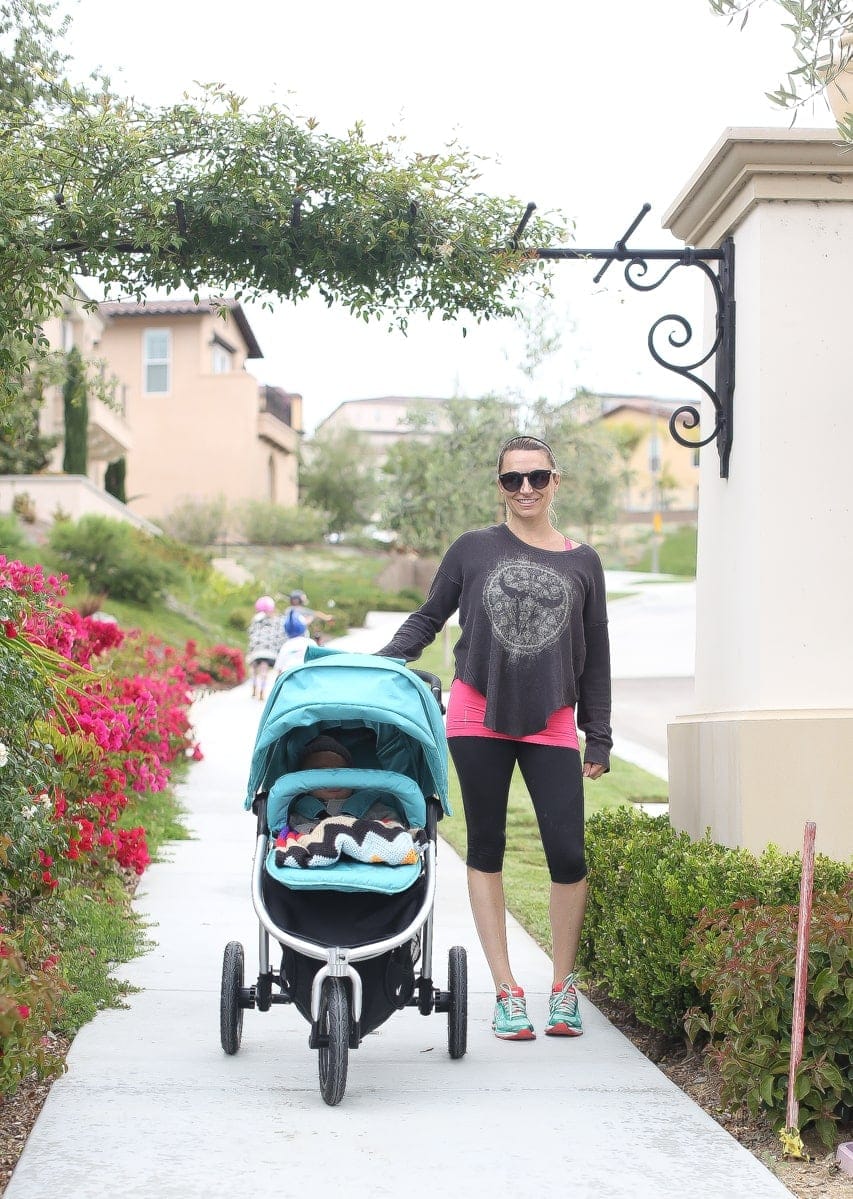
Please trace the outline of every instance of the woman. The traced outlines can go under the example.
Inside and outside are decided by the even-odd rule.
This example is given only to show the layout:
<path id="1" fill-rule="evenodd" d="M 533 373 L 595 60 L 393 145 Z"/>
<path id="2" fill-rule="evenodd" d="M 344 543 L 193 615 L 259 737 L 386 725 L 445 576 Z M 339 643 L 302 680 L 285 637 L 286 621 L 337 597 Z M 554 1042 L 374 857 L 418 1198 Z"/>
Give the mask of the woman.
<path id="1" fill-rule="evenodd" d="M 456 670 L 446 715 L 449 746 L 461 787 L 468 832 L 468 887 L 476 928 L 497 990 L 493 1030 L 503 1040 L 532 1040 L 535 1036 L 523 993 L 509 963 L 502 872 L 510 780 L 517 762 L 534 806 L 551 879 L 550 916 L 554 973 L 546 1035 L 574 1037 L 583 1033 L 576 989 L 575 962 L 586 903 L 586 869 L 583 846 L 583 778 L 595 780 L 610 768 L 610 670 L 604 574 L 598 555 L 589 545 L 573 543 L 552 524 L 552 503 L 561 480 L 552 449 L 536 437 L 514 436 L 501 448 L 497 466 L 499 492 L 506 508 L 506 523 L 462 534 L 445 553 L 424 605 L 407 619 L 381 654 L 413 661 L 458 608 L 461 634 L 455 649 Z M 581 767 L 575 717 L 587 740 Z"/>

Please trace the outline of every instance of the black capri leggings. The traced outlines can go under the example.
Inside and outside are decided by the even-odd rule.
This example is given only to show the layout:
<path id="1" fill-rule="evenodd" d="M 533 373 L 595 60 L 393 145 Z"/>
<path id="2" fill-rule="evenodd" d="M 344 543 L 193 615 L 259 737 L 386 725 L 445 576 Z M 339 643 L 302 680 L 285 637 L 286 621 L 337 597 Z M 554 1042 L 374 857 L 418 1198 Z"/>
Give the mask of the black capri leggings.
<path id="1" fill-rule="evenodd" d="M 496 873 L 502 870 L 506 839 L 507 805 L 512 774 L 517 761 L 533 804 L 551 879 L 555 883 L 575 883 L 584 878 L 587 872 L 584 851 L 583 779 L 579 752 L 575 749 L 517 741 L 478 737 L 451 737 L 448 744 L 460 783 L 467 826 L 467 866 L 483 872 Z"/>

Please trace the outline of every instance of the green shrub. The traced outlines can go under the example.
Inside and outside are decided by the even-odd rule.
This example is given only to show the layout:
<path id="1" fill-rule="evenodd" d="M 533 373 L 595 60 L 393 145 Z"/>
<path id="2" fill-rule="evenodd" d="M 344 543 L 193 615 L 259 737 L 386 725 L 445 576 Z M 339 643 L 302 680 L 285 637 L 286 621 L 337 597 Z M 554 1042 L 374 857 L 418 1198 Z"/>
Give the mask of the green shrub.
<path id="1" fill-rule="evenodd" d="M 69 574 L 72 585 L 86 588 L 89 592 L 102 593 L 120 600 L 131 600 L 142 605 L 148 605 L 163 593 L 175 574 L 175 568 L 162 558 L 152 539 L 129 525 L 96 515 L 87 515 L 76 521 L 54 525 L 50 534 L 50 546 Z"/>
<path id="2" fill-rule="evenodd" d="M 252 607 L 246 606 L 247 607 L 232 610 L 227 617 L 227 625 L 229 629 L 239 630 L 241 633 L 245 633 L 253 615 Z"/>
<path id="3" fill-rule="evenodd" d="M 235 514 L 235 521 L 243 537 L 252 545 L 273 545 L 284 546 L 321 541 L 328 522 L 324 514 L 308 507 L 288 508 L 262 501 L 247 501 L 239 506 Z"/>
<path id="4" fill-rule="evenodd" d="M 12 511 L 23 521 L 27 523 L 34 523 L 36 519 L 36 508 L 35 503 L 31 496 L 26 492 L 18 492 L 13 496 L 12 507 Z"/>
<path id="5" fill-rule="evenodd" d="M 416 588 L 401 588 L 395 596 L 387 596 L 381 610 L 388 611 L 406 611 L 410 609 L 419 608 L 425 598 L 424 593 Z M 401 608 L 396 608 L 399 603 Z"/>
<path id="6" fill-rule="evenodd" d="M 183 499 L 165 516 L 158 521 L 161 528 L 171 537 L 180 542 L 195 546 L 210 546 L 222 541 L 225 533 L 227 506 L 224 496 L 220 496 L 213 499 L 204 500 L 187 497 Z"/>
<path id="7" fill-rule="evenodd" d="M 765 1108 L 778 1128 L 785 1126 L 799 908 L 793 904 L 769 906 L 749 900 L 703 915 L 690 932 L 688 953 L 683 966 L 711 1009 L 693 1008 L 684 1023 L 692 1040 L 703 1033 L 710 1037 L 709 1051 L 720 1068 L 723 1102 L 746 1106 L 754 1116 Z M 853 1108 L 853 885 L 848 884 L 840 893 L 816 899 L 811 917 L 803 1051 L 795 1082 L 800 1130 L 811 1125 L 826 1146 L 834 1143 L 837 1122 Z"/>
<path id="8" fill-rule="evenodd" d="M 8 558 L 13 557 L 26 546 L 27 542 L 16 514 L 0 514 L 0 552 Z"/>
<path id="9" fill-rule="evenodd" d="M 88 467 L 88 434 L 89 418 L 86 370 L 80 351 L 75 347 L 69 351 L 66 361 L 66 375 L 63 386 L 64 438 L 63 471 L 68 474 L 86 475 Z"/>
<path id="10" fill-rule="evenodd" d="M 695 983 L 681 967 L 687 937 L 702 912 L 750 898 L 773 904 L 797 903 L 799 894 L 800 858 L 771 847 L 758 859 L 747 850 L 727 848 L 707 840 L 696 841 L 672 829 L 666 816 L 652 818 L 624 807 L 593 815 L 586 823 L 586 853 L 591 884 L 580 952 L 588 974 L 601 983 L 612 997 L 628 1001 L 640 1021 L 675 1035 L 682 1032 L 686 1010 L 704 1003 Z M 815 892 L 836 891 L 844 884 L 849 872 L 846 866 L 819 855 L 815 865 Z"/>
<path id="11" fill-rule="evenodd" d="M 125 457 L 121 457 L 107 464 L 104 476 L 104 490 L 122 503 L 127 503 L 126 490 L 126 477 L 127 461 Z"/>
<path id="12" fill-rule="evenodd" d="M 152 537 L 142 534 L 138 534 L 146 551 L 167 565 L 171 573 L 180 573 L 186 580 L 190 575 L 197 581 L 201 581 L 206 589 L 212 587 L 215 573 L 212 569 L 209 558 L 201 549 L 173 538 L 167 534 Z"/>

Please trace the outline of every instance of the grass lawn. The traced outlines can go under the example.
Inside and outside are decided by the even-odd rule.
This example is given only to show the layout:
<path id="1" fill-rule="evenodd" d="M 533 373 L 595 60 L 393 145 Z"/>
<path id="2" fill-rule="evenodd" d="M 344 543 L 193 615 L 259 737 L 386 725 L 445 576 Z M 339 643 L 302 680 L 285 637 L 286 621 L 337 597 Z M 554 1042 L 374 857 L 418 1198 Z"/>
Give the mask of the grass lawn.
<path id="1" fill-rule="evenodd" d="M 520 774 L 517 770 L 512 780 L 507 819 L 507 847 L 504 863 L 504 884 L 508 909 L 546 952 L 550 952 L 550 932 L 548 908 L 550 882 L 534 813 Z M 610 772 L 598 781 L 585 783 L 585 810 L 587 817 L 604 809 L 638 801 L 667 802 L 667 783 L 629 763 L 613 758 Z M 466 827 L 458 783 L 451 761 L 450 768 L 450 796 L 454 815 L 439 824 L 440 833 L 464 859 L 466 848 Z"/>
<path id="2" fill-rule="evenodd" d="M 100 1010 L 125 1006 L 125 997 L 136 989 L 115 973 L 115 965 L 130 961 L 150 948 L 145 920 L 131 907 L 131 891 L 125 879 L 107 873 L 62 891 L 60 902 L 52 902 L 47 911 L 53 935 L 62 948 L 62 974 L 72 989 L 64 998 L 55 1031 L 71 1037 Z M 121 815 L 120 826 L 128 828 L 143 824 L 152 859 L 156 861 L 164 844 L 188 837 L 180 807 L 172 789 L 161 792 L 131 795 L 127 809 Z M 187 764 L 179 759 L 173 766 L 173 782 L 186 776 Z"/>

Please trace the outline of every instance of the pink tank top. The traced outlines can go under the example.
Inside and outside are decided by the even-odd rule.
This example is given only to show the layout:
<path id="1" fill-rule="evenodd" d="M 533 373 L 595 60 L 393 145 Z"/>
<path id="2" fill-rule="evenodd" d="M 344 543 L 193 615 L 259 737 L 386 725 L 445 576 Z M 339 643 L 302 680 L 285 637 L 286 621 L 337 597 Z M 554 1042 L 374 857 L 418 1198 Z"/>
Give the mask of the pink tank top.
<path id="1" fill-rule="evenodd" d="M 459 679 L 454 679 L 449 696 L 446 719 L 446 737 L 480 737 L 494 739 L 522 741 L 526 743 L 550 745 L 579 750 L 578 736 L 573 708 L 566 706 L 551 713 L 544 729 L 522 737 L 513 737 L 485 727 L 486 698 L 468 684 Z M 574 548 L 572 542 L 566 537 L 566 551 Z"/>

